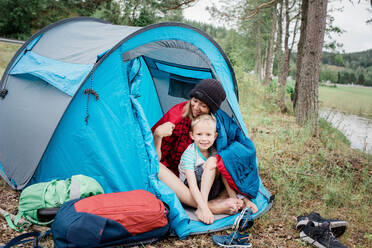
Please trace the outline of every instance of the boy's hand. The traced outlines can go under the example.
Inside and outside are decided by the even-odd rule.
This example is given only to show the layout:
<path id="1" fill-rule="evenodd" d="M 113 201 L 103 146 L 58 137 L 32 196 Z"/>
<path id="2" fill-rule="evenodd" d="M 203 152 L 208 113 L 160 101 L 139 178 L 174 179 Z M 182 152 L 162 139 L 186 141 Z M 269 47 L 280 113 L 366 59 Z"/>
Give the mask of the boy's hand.
<path id="1" fill-rule="evenodd" d="M 216 157 L 209 157 L 206 162 L 206 166 L 208 167 L 205 167 L 210 169 L 208 170 L 215 170 L 217 167 L 217 161 Z"/>
<path id="2" fill-rule="evenodd" d="M 203 208 L 198 208 L 195 213 L 198 219 L 204 223 L 207 224 L 212 224 L 214 221 L 214 216 L 210 210 L 209 208 L 201 209 Z"/>
<path id="3" fill-rule="evenodd" d="M 154 135 L 159 137 L 161 138 L 169 136 L 171 136 L 173 132 L 174 127 L 175 129 L 175 124 L 174 124 L 170 122 L 167 122 L 160 125 L 155 129 L 154 134 Z"/>

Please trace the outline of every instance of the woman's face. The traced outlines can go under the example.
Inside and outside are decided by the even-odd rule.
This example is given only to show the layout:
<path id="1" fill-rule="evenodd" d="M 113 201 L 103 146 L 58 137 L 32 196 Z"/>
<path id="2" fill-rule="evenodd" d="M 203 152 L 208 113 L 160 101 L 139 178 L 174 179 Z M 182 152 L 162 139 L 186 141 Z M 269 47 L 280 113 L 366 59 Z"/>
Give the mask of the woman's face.
<path id="1" fill-rule="evenodd" d="M 208 106 L 204 103 L 198 99 L 194 97 L 190 100 L 190 101 L 192 112 L 193 117 L 196 117 L 202 114 L 209 114 L 210 110 Z"/>

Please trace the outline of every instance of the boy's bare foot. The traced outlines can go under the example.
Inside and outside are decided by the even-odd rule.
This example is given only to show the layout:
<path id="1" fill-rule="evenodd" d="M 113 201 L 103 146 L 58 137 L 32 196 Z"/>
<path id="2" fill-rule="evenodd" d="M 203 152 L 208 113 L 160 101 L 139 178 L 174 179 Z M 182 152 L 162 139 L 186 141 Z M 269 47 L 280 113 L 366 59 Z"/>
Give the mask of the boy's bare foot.
<path id="1" fill-rule="evenodd" d="M 217 199 L 213 200 L 208 203 L 209 208 L 212 212 L 214 214 L 226 214 L 231 215 L 235 214 L 243 207 L 244 203 L 243 201 L 239 199 L 230 198 L 226 198 L 224 199 Z"/>
<path id="2" fill-rule="evenodd" d="M 214 221 L 214 217 L 212 212 L 208 209 L 203 210 L 199 208 L 196 209 L 195 214 L 200 221 L 206 224 L 212 224 Z"/>
<path id="3" fill-rule="evenodd" d="M 253 202 L 246 198 L 243 198 L 244 203 L 245 207 L 249 207 L 252 211 L 252 213 L 254 213 L 258 212 L 258 208 L 257 207 Z"/>

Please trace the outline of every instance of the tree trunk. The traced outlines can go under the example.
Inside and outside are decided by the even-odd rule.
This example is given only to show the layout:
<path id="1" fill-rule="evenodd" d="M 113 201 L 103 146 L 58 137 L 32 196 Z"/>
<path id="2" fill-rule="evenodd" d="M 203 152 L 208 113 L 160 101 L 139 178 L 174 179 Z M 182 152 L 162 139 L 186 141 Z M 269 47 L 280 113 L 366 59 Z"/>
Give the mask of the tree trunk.
<path id="1" fill-rule="evenodd" d="M 271 31 L 269 40 L 268 45 L 267 52 L 265 69 L 265 73 L 264 84 L 267 85 L 270 83 L 272 74 L 273 60 L 274 43 L 276 31 L 277 18 L 276 13 L 276 8 L 277 4 L 276 3 L 273 7 L 272 16 L 273 16 L 272 23 Z"/>
<path id="2" fill-rule="evenodd" d="M 262 60 L 261 56 L 262 52 L 261 41 L 262 43 L 262 38 L 260 22 L 258 19 L 255 23 L 256 27 L 256 49 L 255 68 L 255 72 L 257 76 L 258 82 L 261 83 L 262 81 L 262 77 L 261 79 L 262 73 Z"/>
<path id="3" fill-rule="evenodd" d="M 300 39 L 298 45 L 296 81 L 294 103 L 296 117 L 296 121 L 300 126 L 308 123 L 312 125 L 314 133 L 317 133 L 318 121 L 318 85 L 320 64 L 325 30 L 327 7 L 327 0 L 303 0 L 301 10 L 302 10 Z"/>
<path id="4" fill-rule="evenodd" d="M 277 68 L 277 75 L 279 75 L 282 62 L 282 32 L 283 34 L 282 27 L 282 18 L 283 6 L 283 2 L 280 2 L 280 6 L 277 20 L 278 24 L 277 22 L 278 29 L 277 31 L 276 50 Z M 279 81 L 278 84 L 279 86 Z"/>
<path id="5" fill-rule="evenodd" d="M 284 2 L 285 6 L 285 15 L 286 25 L 285 30 L 284 51 L 284 55 L 280 68 L 280 70 L 278 78 L 278 85 L 279 89 L 278 96 L 278 101 L 281 112 L 284 113 L 288 111 L 287 107 L 286 106 L 286 87 L 287 79 L 289 72 L 289 61 L 290 57 L 289 42 L 289 35 L 290 37 L 289 30 L 290 21 L 289 14 L 289 0 L 285 0 Z"/>

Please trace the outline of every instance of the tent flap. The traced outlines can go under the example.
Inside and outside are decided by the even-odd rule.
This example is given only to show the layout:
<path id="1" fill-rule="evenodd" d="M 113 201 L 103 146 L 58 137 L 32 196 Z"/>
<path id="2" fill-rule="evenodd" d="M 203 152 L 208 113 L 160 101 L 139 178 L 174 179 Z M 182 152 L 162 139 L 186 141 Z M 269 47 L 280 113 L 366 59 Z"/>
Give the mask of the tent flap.
<path id="1" fill-rule="evenodd" d="M 24 74 L 30 74 L 39 78 L 47 82 L 60 90 L 68 95 L 73 96 L 77 90 L 83 80 L 88 74 L 94 65 L 76 64 L 66 63 L 41 56 L 36 53 L 29 51 L 23 56 L 17 64 L 10 72 L 11 75 Z"/>
<path id="2" fill-rule="evenodd" d="M 173 74 L 179 75 L 185 77 L 192 78 L 205 79 L 210 78 L 212 77 L 210 72 L 205 70 L 196 70 L 195 68 L 191 69 L 182 68 L 169 65 L 157 62 L 155 63 L 159 70 L 167 72 Z"/>

